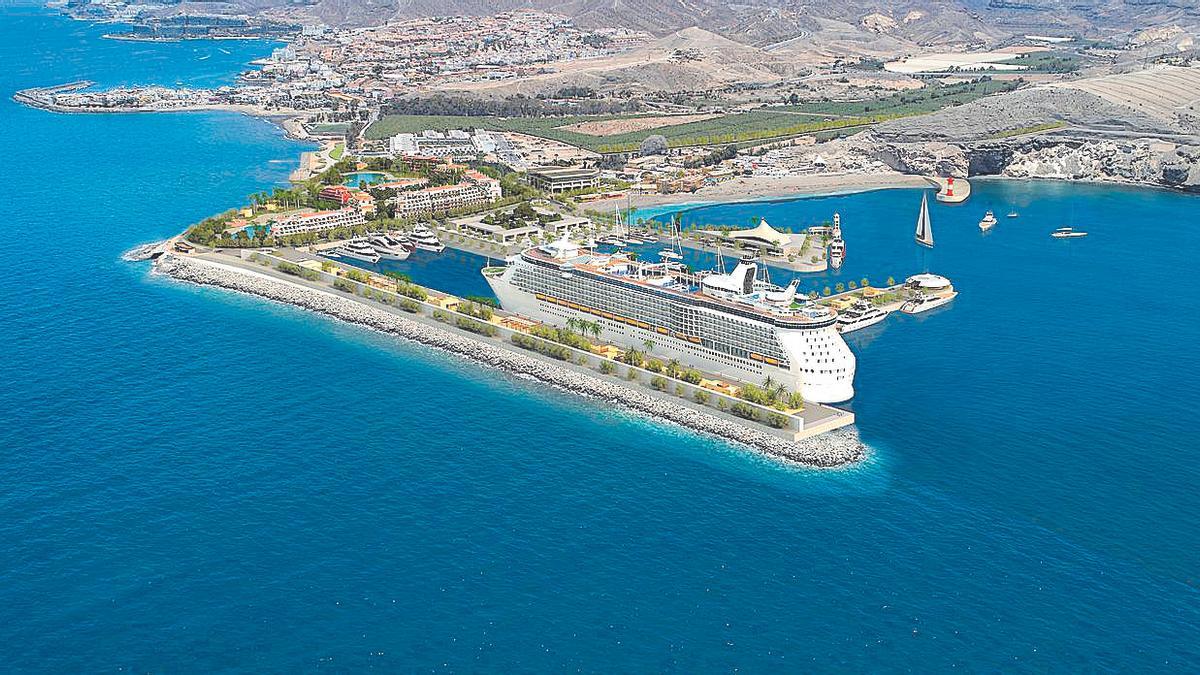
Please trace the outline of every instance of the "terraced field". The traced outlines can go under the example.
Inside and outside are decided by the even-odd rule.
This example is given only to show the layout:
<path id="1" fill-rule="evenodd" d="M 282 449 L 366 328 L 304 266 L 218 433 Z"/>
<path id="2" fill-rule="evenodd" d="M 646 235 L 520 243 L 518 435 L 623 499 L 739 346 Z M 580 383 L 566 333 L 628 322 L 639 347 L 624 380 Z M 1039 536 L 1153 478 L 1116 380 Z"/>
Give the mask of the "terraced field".
<path id="1" fill-rule="evenodd" d="M 1058 84 L 1053 86 L 1087 92 L 1113 103 L 1131 108 L 1153 118 L 1164 121 L 1174 121 L 1177 115 L 1192 116 L 1200 115 L 1200 67 L 1160 66 L 1143 71 L 1075 81 Z"/>

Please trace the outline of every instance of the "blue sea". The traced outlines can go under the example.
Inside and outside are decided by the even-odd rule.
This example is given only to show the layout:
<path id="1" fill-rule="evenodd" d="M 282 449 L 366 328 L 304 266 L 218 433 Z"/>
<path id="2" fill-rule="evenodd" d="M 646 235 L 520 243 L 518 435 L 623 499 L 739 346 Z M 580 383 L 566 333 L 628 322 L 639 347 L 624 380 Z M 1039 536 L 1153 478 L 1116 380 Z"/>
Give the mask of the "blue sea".
<path id="1" fill-rule="evenodd" d="M 842 272 L 804 279 L 807 288 L 930 270 L 951 276 L 962 293 L 950 308 L 855 334 L 859 429 L 873 451 L 864 465 L 835 472 L 790 470 L 733 446 L 302 311 L 236 294 L 170 282 L 119 256 L 285 180 L 304 148 L 267 122 L 232 114 L 60 115 L 18 106 L 8 98 L 15 89 L 87 78 L 105 86 L 146 83 L 220 85 L 275 45 L 250 42 L 143 44 L 101 40 L 105 28 L 10 4 L 0 10 L 3 272 L 0 287 L 0 671 L 411 671 L 1132 671 L 1200 669 L 1200 396 L 1200 296 L 1188 286 L 1200 245 L 1200 198 L 1167 192 L 1089 185 L 980 181 L 968 205 L 932 207 L 937 248 L 923 255 L 910 241 L 920 194 L 903 190 L 686 211 L 685 224 L 743 224 L 760 215 L 778 227 L 803 227 L 841 213 L 849 249 Z M 460 290 L 479 289 L 471 256 L 422 257 L 406 265 L 416 277 Z M 1086 240 L 1052 241 L 1047 232 L 1064 224 L 1090 231 Z M 990 236 L 974 226 L 987 207 L 1002 217 Z"/>

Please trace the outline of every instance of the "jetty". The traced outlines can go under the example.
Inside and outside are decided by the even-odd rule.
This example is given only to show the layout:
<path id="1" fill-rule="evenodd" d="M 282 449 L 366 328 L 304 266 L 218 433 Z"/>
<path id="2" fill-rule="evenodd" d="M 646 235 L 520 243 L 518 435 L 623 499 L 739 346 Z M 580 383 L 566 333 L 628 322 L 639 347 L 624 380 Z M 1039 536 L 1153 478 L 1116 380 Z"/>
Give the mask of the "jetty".
<path id="1" fill-rule="evenodd" d="M 14 101 L 37 108 L 54 111 L 68 111 L 65 107 L 55 104 L 55 97 L 61 94 L 73 93 L 81 91 L 94 85 L 94 81 L 86 80 L 80 80 L 47 87 L 29 88 L 15 92 L 12 97 Z"/>
<path id="2" fill-rule="evenodd" d="M 198 250 L 183 254 L 170 242 L 142 253 L 155 259 L 156 270 L 173 278 L 245 292 L 284 302 L 436 347 L 509 372 L 526 375 L 582 395 L 616 403 L 656 419 L 665 420 L 745 446 L 782 462 L 811 467 L 837 467 L 861 461 L 867 450 L 848 426 L 854 423 L 853 413 L 830 406 L 806 402 L 802 410 L 785 412 L 741 400 L 729 394 L 624 363 L 604 354 L 548 342 L 552 349 L 532 349 L 528 343 L 543 340 L 529 336 L 513 318 L 499 311 L 489 320 L 459 310 L 446 294 L 431 290 L 423 301 L 397 294 L 395 280 L 370 276 L 352 267 L 333 269 L 316 260 L 294 262 L 269 252 L 248 250 L 230 251 Z M 351 270 L 359 271 L 352 279 L 347 273 Z"/>
<path id="3" fill-rule="evenodd" d="M 946 177 L 935 177 L 930 179 L 933 184 L 938 187 L 938 192 L 935 197 L 938 202 L 955 204 L 965 202 L 969 197 L 971 193 L 971 186 L 968 180 L 964 178 Z"/>

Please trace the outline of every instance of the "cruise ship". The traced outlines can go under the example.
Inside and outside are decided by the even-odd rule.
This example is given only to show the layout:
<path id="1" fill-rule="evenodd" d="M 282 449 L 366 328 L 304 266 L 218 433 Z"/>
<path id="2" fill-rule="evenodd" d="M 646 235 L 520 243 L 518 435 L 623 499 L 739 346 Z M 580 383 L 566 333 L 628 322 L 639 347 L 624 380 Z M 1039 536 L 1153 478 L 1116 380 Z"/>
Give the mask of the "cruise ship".
<path id="1" fill-rule="evenodd" d="M 640 262 L 625 253 L 597 254 L 582 248 L 565 236 L 557 241 L 528 249 L 508 259 L 507 266 L 487 268 L 482 272 L 505 310 L 545 323 L 563 325 L 571 318 L 599 322 L 606 340 L 640 349 L 649 342 L 654 357 L 676 358 L 700 370 L 739 381 L 760 383 L 769 377 L 813 402 L 834 403 L 852 398 L 856 359 L 836 329 L 836 312 L 796 295 L 796 282 L 784 289 L 761 278 L 759 262 L 743 258 L 731 272 L 691 272 L 678 261 Z"/>

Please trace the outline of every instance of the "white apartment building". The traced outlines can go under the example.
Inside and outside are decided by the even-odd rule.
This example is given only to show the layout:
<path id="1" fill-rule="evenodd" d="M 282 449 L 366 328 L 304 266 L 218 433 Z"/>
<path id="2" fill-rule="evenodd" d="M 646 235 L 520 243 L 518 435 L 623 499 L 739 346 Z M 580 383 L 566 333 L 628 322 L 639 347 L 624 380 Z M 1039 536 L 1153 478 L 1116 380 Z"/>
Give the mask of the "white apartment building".
<path id="1" fill-rule="evenodd" d="M 361 211 L 355 208 L 344 208 L 334 211 L 323 211 L 289 216 L 271 224 L 270 229 L 272 236 L 279 237 L 304 233 L 328 230 L 341 227 L 352 227 L 365 224 L 365 219 Z"/>

